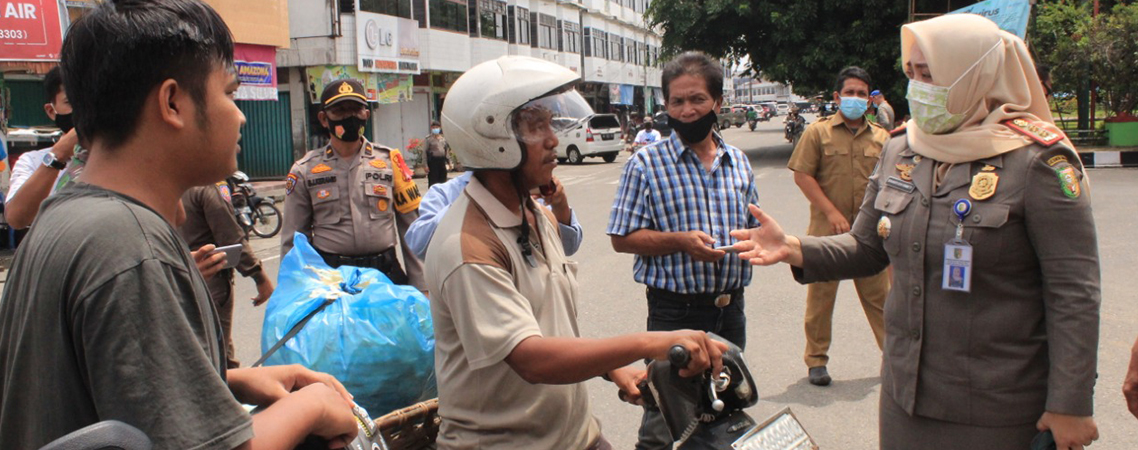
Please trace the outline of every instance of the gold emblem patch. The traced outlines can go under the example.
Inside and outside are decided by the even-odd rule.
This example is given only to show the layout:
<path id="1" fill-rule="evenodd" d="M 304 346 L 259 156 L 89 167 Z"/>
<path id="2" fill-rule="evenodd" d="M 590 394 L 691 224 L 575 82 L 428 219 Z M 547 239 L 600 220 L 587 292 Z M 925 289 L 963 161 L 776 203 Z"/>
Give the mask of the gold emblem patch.
<path id="1" fill-rule="evenodd" d="M 341 94 L 349 94 L 353 92 L 352 86 L 350 84 L 346 83 L 342 83 L 340 87 L 338 88 L 338 92 Z"/>
<path id="2" fill-rule="evenodd" d="M 388 210 L 389 206 L 389 201 L 385 199 L 381 199 L 377 201 L 377 209 L 381 212 L 385 212 Z"/>
<path id="3" fill-rule="evenodd" d="M 891 232 L 891 220 L 886 216 L 882 216 L 879 220 L 877 224 L 877 232 L 879 236 L 883 239 L 887 239 Z"/>
<path id="4" fill-rule="evenodd" d="M 995 167 L 991 165 L 986 165 L 981 168 L 981 171 L 986 172 L 992 172 L 996 170 L 996 167 Z"/>
<path id="5" fill-rule="evenodd" d="M 387 188 L 383 185 L 374 185 L 373 188 L 373 193 L 376 195 L 383 196 L 387 196 Z"/>
<path id="6" fill-rule="evenodd" d="M 368 163 L 373 167 L 379 169 L 384 169 L 388 167 L 386 163 L 384 161 L 380 160 L 373 160 Z"/>
<path id="7" fill-rule="evenodd" d="M 911 173 L 915 166 L 914 164 L 902 164 L 898 163 L 895 167 L 897 170 L 901 179 L 905 181 L 911 181 L 912 177 Z"/>
<path id="8" fill-rule="evenodd" d="M 1047 164 L 1053 167 L 1059 164 L 1069 162 L 1065 155 L 1058 155 L 1048 159 Z"/>
<path id="9" fill-rule="evenodd" d="M 316 174 L 331 171 L 331 167 L 325 164 L 320 164 L 312 168 L 311 173 Z"/>
<path id="10" fill-rule="evenodd" d="M 997 174 L 993 172 L 979 172 L 973 178 L 972 183 L 968 191 L 971 198 L 978 201 L 985 200 L 991 197 L 995 193 L 998 183 L 999 178 Z"/>

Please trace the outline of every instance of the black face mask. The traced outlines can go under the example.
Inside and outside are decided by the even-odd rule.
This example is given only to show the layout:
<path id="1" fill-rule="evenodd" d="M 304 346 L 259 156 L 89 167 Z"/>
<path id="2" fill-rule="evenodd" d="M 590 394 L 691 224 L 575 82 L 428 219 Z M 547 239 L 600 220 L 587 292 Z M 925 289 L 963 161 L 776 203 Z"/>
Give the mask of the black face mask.
<path id="1" fill-rule="evenodd" d="M 366 125 L 366 120 L 355 116 L 351 116 L 340 120 L 328 120 L 330 133 L 336 138 L 346 142 L 354 142 L 359 140 L 363 134 L 363 130 Z"/>
<path id="2" fill-rule="evenodd" d="M 58 114 L 57 112 L 55 119 L 55 125 L 59 128 L 65 133 L 69 132 L 74 127 L 72 119 L 72 114 Z"/>
<path id="3" fill-rule="evenodd" d="M 710 131 L 717 121 L 717 116 L 713 109 L 700 118 L 692 122 L 688 123 L 682 122 L 678 119 L 668 115 L 668 123 L 679 136 L 684 143 L 693 144 L 701 142 L 707 138 Z"/>

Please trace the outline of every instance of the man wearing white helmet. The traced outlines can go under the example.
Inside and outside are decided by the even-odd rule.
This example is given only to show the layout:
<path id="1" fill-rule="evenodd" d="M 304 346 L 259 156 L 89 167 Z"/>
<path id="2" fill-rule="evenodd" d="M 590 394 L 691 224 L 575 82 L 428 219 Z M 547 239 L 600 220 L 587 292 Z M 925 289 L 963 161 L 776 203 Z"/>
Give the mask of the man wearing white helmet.
<path id="1" fill-rule="evenodd" d="M 566 259 L 553 214 L 533 201 L 528 192 L 550 183 L 557 160 L 554 150 L 558 143 L 551 127 L 553 117 L 584 117 L 592 112 L 572 86 L 580 79 L 575 73 L 554 63 L 527 57 L 505 57 L 475 66 L 456 81 L 442 110 L 442 126 L 459 161 L 475 172 L 468 186 L 443 217 L 427 250 L 426 271 L 436 338 L 436 367 L 442 423 L 437 441 L 439 449 L 611 449 L 600 433 L 600 426 L 590 411 L 587 389 L 581 382 L 600 375 L 610 378 L 635 401 L 640 396 L 635 385 L 644 372 L 625 366 L 644 358 L 664 358 L 671 345 L 681 344 L 693 353 L 693 362 L 681 372 L 687 376 L 720 364 L 725 345 L 710 340 L 704 332 L 686 330 L 664 333 L 645 333 L 600 339 L 582 339 L 578 332 L 576 263 Z"/>

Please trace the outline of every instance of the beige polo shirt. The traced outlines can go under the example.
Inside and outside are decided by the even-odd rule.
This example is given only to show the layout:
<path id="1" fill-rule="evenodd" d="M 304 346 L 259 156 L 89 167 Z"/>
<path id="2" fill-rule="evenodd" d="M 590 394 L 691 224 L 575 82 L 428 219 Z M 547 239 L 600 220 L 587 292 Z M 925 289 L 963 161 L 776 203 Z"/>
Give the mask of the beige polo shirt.
<path id="1" fill-rule="evenodd" d="M 844 123 L 839 113 L 817 121 L 806 128 L 788 163 L 788 169 L 809 175 L 816 179 L 824 194 L 852 225 L 863 200 L 868 180 L 878 162 L 883 144 L 891 137 L 881 126 L 868 120 L 854 133 Z M 811 220 L 808 235 L 833 235 L 829 222 L 821 209 L 811 204 Z"/>
<path id="2" fill-rule="evenodd" d="M 537 219 L 531 232 L 536 267 L 531 267 L 522 256 L 518 242 L 522 218 L 505 207 L 474 177 L 440 222 L 428 248 L 426 271 L 436 338 L 435 366 L 437 375 L 442 423 L 437 441 L 439 449 L 584 449 L 601 434 L 597 420 L 591 414 L 585 385 L 537 385 L 526 382 L 504 360 L 520 342 L 531 336 L 578 337 L 576 263 L 566 259 L 555 222 L 547 210 L 528 202 Z"/>

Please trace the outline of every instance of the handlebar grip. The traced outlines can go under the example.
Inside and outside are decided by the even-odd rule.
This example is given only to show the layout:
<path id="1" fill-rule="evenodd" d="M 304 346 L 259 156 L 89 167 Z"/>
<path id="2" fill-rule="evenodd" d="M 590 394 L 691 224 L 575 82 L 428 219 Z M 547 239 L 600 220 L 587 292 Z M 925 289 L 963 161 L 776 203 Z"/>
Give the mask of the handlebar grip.
<path id="1" fill-rule="evenodd" d="M 680 345 L 675 345 L 668 351 L 668 357 L 669 361 L 677 370 L 682 369 L 687 367 L 691 360 L 690 352 L 684 347 Z"/>

